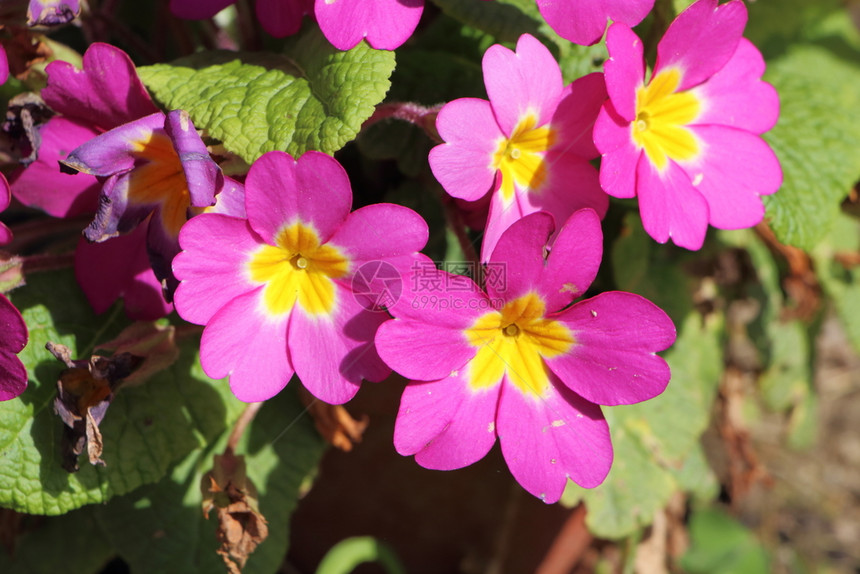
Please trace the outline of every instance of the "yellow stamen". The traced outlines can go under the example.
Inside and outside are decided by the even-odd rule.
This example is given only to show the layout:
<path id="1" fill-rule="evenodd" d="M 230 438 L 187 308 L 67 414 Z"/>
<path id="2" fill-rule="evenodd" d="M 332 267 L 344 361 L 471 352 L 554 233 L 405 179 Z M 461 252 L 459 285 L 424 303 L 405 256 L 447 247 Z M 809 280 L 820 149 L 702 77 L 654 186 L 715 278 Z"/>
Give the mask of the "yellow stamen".
<path id="1" fill-rule="evenodd" d="M 682 161 L 694 158 L 700 152 L 700 144 L 688 126 L 698 117 L 701 111 L 701 101 L 690 91 L 676 92 L 682 78 L 680 71 L 676 69 L 668 69 L 662 71 L 651 79 L 649 84 L 638 89 L 636 96 L 636 118 L 631 125 L 631 135 L 639 149 L 643 149 L 651 163 L 660 170 L 665 169 L 669 160 Z"/>
<path id="2" fill-rule="evenodd" d="M 497 149 L 492 158 L 491 169 L 502 171 L 501 193 L 507 202 L 513 198 L 515 186 L 537 192 L 546 180 L 548 170 L 543 157 L 555 140 L 555 132 L 547 125 L 536 128 L 537 118 L 536 114 L 530 113 L 523 117 L 517 125 L 510 139 L 503 139 L 499 141 Z"/>
<path id="3" fill-rule="evenodd" d="M 471 387 L 476 390 L 492 387 L 498 383 L 504 374 L 526 396 L 543 396 L 550 384 L 548 373 L 544 360 L 568 352 L 574 344 L 573 335 L 563 323 L 545 317 L 545 305 L 538 295 L 530 293 L 509 302 L 499 311 L 491 311 L 479 317 L 465 333 L 469 343 L 478 348 L 475 358 L 470 362 L 468 379 Z"/>
<path id="4" fill-rule="evenodd" d="M 274 315 L 281 315 L 290 311 L 297 302 L 305 312 L 313 315 L 328 314 L 335 308 L 337 292 L 333 280 L 347 274 L 349 262 L 336 247 L 320 244 L 318 236 L 312 228 L 301 223 L 295 223 L 284 228 L 277 234 L 275 246 L 265 245 L 253 253 L 248 263 L 249 274 L 252 281 L 264 284 L 263 300 L 268 311 Z"/>

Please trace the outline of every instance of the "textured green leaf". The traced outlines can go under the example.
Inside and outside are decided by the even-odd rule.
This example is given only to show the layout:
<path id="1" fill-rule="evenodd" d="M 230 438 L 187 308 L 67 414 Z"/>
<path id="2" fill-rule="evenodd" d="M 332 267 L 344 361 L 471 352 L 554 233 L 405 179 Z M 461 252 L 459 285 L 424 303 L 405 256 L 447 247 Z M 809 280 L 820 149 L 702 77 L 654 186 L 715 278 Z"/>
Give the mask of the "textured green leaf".
<path id="1" fill-rule="evenodd" d="M 840 204 L 860 175 L 860 132 L 855 127 L 860 124 L 860 69 L 820 47 L 799 48 L 769 67 L 766 78 L 775 85 L 781 96 L 781 112 L 779 124 L 764 136 L 779 157 L 783 168 L 784 182 L 779 192 L 765 199 L 770 225 L 782 242 L 810 250 L 830 229 L 838 215 Z"/>
<path id="2" fill-rule="evenodd" d="M 229 432 L 225 430 L 218 439 L 210 442 L 208 448 L 195 452 L 174 468 L 169 478 L 157 484 L 146 486 L 128 495 L 115 498 L 107 505 L 96 509 L 96 519 L 110 542 L 135 572 L 163 572 L 204 573 L 224 571 L 223 561 L 216 553 L 218 546 L 216 538 L 217 519 L 213 510 L 208 520 L 202 516 L 201 477 L 212 468 L 214 454 L 223 452 Z M 236 451 L 245 456 L 247 474 L 258 490 L 259 509 L 268 521 L 269 535 L 252 554 L 243 570 L 244 574 L 276 572 L 287 551 L 289 519 L 308 477 L 314 472 L 325 446 L 294 392 L 297 379 L 292 386 L 265 404 L 246 431 Z"/>
<path id="3" fill-rule="evenodd" d="M 589 530 L 597 536 L 616 539 L 628 536 L 639 528 L 650 524 L 656 511 L 664 507 L 674 492 L 687 486 L 688 477 L 683 470 L 689 457 L 702 456 L 698 449 L 698 440 L 708 423 L 710 411 L 722 369 L 721 326 L 715 320 L 702 325 L 702 318 L 691 313 L 680 328 L 679 339 L 665 356 L 672 370 L 672 378 L 665 392 L 653 399 L 634 405 L 603 408 L 610 426 L 615 452 L 613 466 L 605 482 L 597 488 L 586 490 L 570 483 L 562 500 L 566 506 L 583 498 L 589 510 L 586 520 Z"/>
<path id="4" fill-rule="evenodd" d="M 297 157 L 311 149 L 332 154 L 355 137 L 364 121 L 373 113 L 374 108 L 384 97 L 390 85 L 389 78 L 395 66 L 394 53 L 372 49 L 363 42 L 351 50 L 343 52 L 333 48 L 315 27 L 306 27 L 302 33 L 287 40 L 284 54 L 221 52 L 201 52 L 169 64 L 161 64 L 139 69 L 142 80 L 160 102 L 170 109 L 182 108 L 188 111 L 196 127 L 207 129 L 210 135 L 222 141 L 226 148 L 250 163 L 267 151 L 284 150 Z"/>
<path id="5" fill-rule="evenodd" d="M 113 549 L 103 537 L 94 520 L 91 506 L 73 511 L 61 516 L 51 517 L 24 517 L 23 532 L 15 541 L 14 555 L 10 556 L 0 545 L 0 570 L 5 574 L 28 574 L 54 572 L 88 573 L 101 571 L 104 565 L 115 553 Z"/>
<path id="6" fill-rule="evenodd" d="M 96 345 L 111 339 L 126 323 L 119 308 L 98 317 L 94 316 L 75 282 L 72 271 L 28 275 L 28 285 L 13 292 L 10 298 L 21 311 L 30 330 L 29 344 L 20 355 L 28 370 L 29 386 L 21 396 L 3 404 L 3 416 L 0 422 L 0 505 L 31 514 L 60 514 L 88 503 L 102 503 L 117 495 L 163 478 L 172 464 L 222 431 L 237 415 L 237 408 L 224 401 L 232 395 L 225 383 L 211 381 L 202 371 L 197 358 L 197 340 L 188 338 L 181 345 L 182 353 L 178 361 L 142 385 L 120 389 L 100 427 L 103 435 L 105 467 L 95 467 L 82 460 L 80 472 L 70 474 L 61 467 L 60 444 L 63 424 L 53 411 L 57 377 L 64 366 L 45 350 L 45 343 L 50 341 L 68 346 L 74 357 L 89 356 Z"/>

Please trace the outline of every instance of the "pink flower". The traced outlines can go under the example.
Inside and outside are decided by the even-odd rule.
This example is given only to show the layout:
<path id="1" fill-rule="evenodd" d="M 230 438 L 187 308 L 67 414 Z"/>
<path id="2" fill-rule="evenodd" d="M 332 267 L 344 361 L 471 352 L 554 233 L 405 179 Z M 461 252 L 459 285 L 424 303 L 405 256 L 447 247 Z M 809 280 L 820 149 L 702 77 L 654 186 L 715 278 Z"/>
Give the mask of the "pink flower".
<path id="1" fill-rule="evenodd" d="M 28 333 L 27 328 L 20 313 L 5 296 L 0 295 L 0 401 L 10 400 L 21 394 L 27 386 L 27 375 L 26 370 L 17 355 L 27 345 Z M 4 177 L 0 173 L 0 212 L 6 209 L 10 203 L 11 197 L 9 186 Z M 0 223 L 0 245 L 7 243 L 11 240 L 12 234 L 4 224 Z"/>
<path id="2" fill-rule="evenodd" d="M 653 6 L 655 0 L 536 0 L 542 15 L 555 32 L 569 41 L 583 45 L 592 45 L 599 41 L 603 35 L 608 19 L 631 26 L 637 25 L 646 16 Z"/>
<path id="3" fill-rule="evenodd" d="M 365 38 L 374 49 L 393 50 L 405 42 L 415 30 L 423 12 L 424 0 L 339 0 L 335 2 L 328 0 L 257 0 L 256 5 L 257 17 L 265 30 L 276 38 L 298 33 L 303 15 L 313 14 L 317 20 L 323 33 L 332 45 L 341 50 L 350 50 Z M 170 8 L 177 17 L 189 19 L 200 19 L 209 18 L 236 0 L 171 0 Z"/>
<path id="4" fill-rule="evenodd" d="M 454 100 L 443 107 L 438 116 L 436 126 L 445 143 L 431 149 L 429 160 L 434 175 L 449 195 L 474 202 L 493 190 L 480 259 L 486 261 L 504 230 L 523 216 L 538 211 L 547 211 L 561 222 L 580 208 L 592 208 L 602 217 L 608 206 L 608 197 L 600 188 L 597 171 L 588 161 L 598 155 L 591 138 L 593 123 L 606 96 L 602 75 L 593 73 L 564 87 L 559 66 L 548 50 L 531 35 L 522 35 L 514 52 L 500 45 L 491 46 L 483 57 L 483 71 L 489 101 L 471 98 Z"/>
<path id="5" fill-rule="evenodd" d="M 389 309 L 395 318 L 381 325 L 376 337 L 377 350 L 386 364 L 413 381 L 403 393 L 393 438 L 398 453 L 412 455 L 424 467 L 444 470 L 464 467 L 482 458 L 499 438 L 503 455 L 516 480 L 531 493 L 549 503 L 559 500 L 568 478 L 585 487 L 600 485 L 609 471 L 613 456 L 608 426 L 598 405 L 633 404 L 661 394 L 671 377 L 667 363 L 654 353 L 670 346 L 676 337 L 673 324 L 662 310 L 638 295 L 611 291 L 570 305 L 587 289 L 597 273 L 602 253 L 601 221 L 593 210 L 580 210 L 568 219 L 545 258 L 548 238 L 554 233 L 552 217 L 544 213 L 532 214 L 513 224 L 501 237 L 487 267 L 498 271 L 483 293 L 471 280 L 456 282 L 457 289 L 440 289 L 447 276 L 441 271 L 434 277 L 413 275 L 399 301 Z"/>
<path id="6" fill-rule="evenodd" d="M 594 140 L 602 155 L 600 182 L 609 195 L 622 198 L 638 197 L 643 226 L 661 244 L 671 239 L 678 245 L 693 250 L 701 248 L 709 224 L 724 230 L 750 227 L 761 221 L 765 212 L 760 196 L 776 192 L 783 178 L 776 155 L 759 135 L 775 125 L 780 107 L 775 89 L 760 79 L 765 65 L 759 50 L 741 36 L 747 19 L 746 7 L 738 0 L 717 6 L 717 0 L 699 0 L 678 16 L 658 45 L 656 66 L 646 84 L 642 42 L 625 24 L 612 24 L 606 38 L 610 56 L 604 67 L 609 97 L 595 125 Z"/>
<path id="7" fill-rule="evenodd" d="M 352 194 L 346 173 L 336 160 L 320 152 L 308 152 L 298 160 L 278 151 L 266 153 L 252 165 L 245 183 L 246 219 L 219 214 L 204 214 L 194 217 L 182 229 L 179 240 L 183 250 L 173 261 L 174 272 L 181 282 L 174 296 L 178 314 L 193 323 L 206 325 L 201 342 L 201 361 L 206 374 L 215 378 L 230 376 L 231 389 L 243 401 L 261 401 L 276 395 L 295 373 L 314 396 L 331 403 L 344 403 L 356 393 L 362 379 L 380 381 L 390 373 L 375 351 L 373 338 L 377 328 L 388 316 L 372 309 L 352 291 L 353 279 L 366 263 L 377 269 L 382 262 L 393 270 L 407 270 L 428 238 L 427 226 L 418 214 L 402 206 L 377 203 L 350 213 Z"/>

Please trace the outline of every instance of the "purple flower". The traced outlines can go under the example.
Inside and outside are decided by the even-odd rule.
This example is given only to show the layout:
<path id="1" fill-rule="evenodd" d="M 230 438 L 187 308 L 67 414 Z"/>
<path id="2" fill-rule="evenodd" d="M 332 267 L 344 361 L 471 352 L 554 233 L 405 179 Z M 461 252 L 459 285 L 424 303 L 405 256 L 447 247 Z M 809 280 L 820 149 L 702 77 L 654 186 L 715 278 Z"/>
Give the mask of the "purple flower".
<path id="1" fill-rule="evenodd" d="M 609 98 L 595 124 L 594 141 L 602 155 L 599 181 L 608 194 L 622 198 L 637 197 L 644 228 L 657 242 L 664 243 L 671 239 L 678 245 L 693 250 L 701 248 L 709 225 L 723 229 L 749 228 L 762 220 L 765 211 L 760 196 L 776 192 L 783 178 L 776 155 L 759 135 L 775 125 L 779 111 L 778 95 L 772 86 L 760 80 L 765 66 L 760 52 L 742 36 L 747 17 L 746 7 L 738 0 L 719 5 L 716 0 L 699 0 L 679 15 L 658 45 L 656 66 L 646 84 L 642 42 L 625 24 L 612 24 L 606 37 L 610 58 L 604 65 Z"/>
<path id="2" fill-rule="evenodd" d="M 209 207 L 215 204 L 215 195 L 224 185 L 223 175 L 211 157 L 186 112 L 177 109 L 166 115 L 159 112 L 115 128 L 94 138 L 73 151 L 62 164 L 74 170 L 96 176 L 103 180 L 98 209 L 94 220 L 83 233 L 89 241 L 100 242 L 131 231 L 147 219 L 147 249 L 156 277 L 166 284 L 166 293 L 169 300 L 176 285 L 170 266 L 174 256 L 179 252 L 178 234 L 182 226 L 193 213 L 192 209 Z"/>
<path id="3" fill-rule="evenodd" d="M 483 290 L 461 276 L 457 289 L 438 289 L 450 276 L 436 271 L 438 282 L 423 276 L 405 283 L 404 295 L 389 310 L 395 318 L 383 324 L 375 335 L 379 355 L 393 369 L 413 381 L 403 393 L 393 438 L 398 453 L 412 455 L 425 468 L 448 470 L 470 465 L 484 456 L 499 438 L 503 456 L 517 481 L 532 494 L 549 503 L 559 500 L 568 478 L 585 487 L 598 486 L 608 474 L 613 456 L 608 426 L 598 405 L 632 404 L 662 393 L 671 377 L 667 363 L 655 353 L 665 349 L 675 341 L 675 328 L 664 312 L 639 295 L 610 291 L 572 304 L 586 290 L 596 275 L 603 254 L 600 218 L 588 208 L 574 213 L 549 248 L 547 243 L 554 230 L 553 218 L 545 213 L 530 214 L 512 225 L 502 236 L 489 261 L 489 269 L 503 270 Z"/>
<path id="4" fill-rule="evenodd" d="M 28 335 L 27 328 L 20 313 L 9 301 L 5 296 L 0 295 L 0 401 L 10 400 L 21 394 L 27 386 L 27 375 L 26 370 L 17 355 L 27 344 Z M 9 186 L 4 177 L 0 173 L 0 213 L 8 207 L 11 197 Z M 4 244 L 11 240 L 12 234 L 6 226 L 0 223 L 0 244 Z"/>

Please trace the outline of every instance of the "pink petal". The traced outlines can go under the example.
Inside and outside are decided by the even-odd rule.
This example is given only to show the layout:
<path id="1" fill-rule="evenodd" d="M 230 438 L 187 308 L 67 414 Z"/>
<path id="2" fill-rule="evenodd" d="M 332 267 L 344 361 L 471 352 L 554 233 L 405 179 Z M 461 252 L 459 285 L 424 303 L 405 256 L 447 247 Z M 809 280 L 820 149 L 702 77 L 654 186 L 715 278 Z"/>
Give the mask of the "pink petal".
<path id="1" fill-rule="evenodd" d="M 551 121 L 552 127 L 558 134 L 559 141 L 558 145 L 562 151 L 588 159 L 596 158 L 600 154 L 594 144 L 593 131 L 595 121 L 601 108 L 607 97 L 605 82 L 602 74 L 594 73 L 578 79 L 564 88 L 560 101 Z"/>
<path id="2" fill-rule="evenodd" d="M 782 183 L 782 173 L 778 159 L 766 142 L 759 136 L 743 130 L 714 125 L 710 126 L 698 126 L 692 129 L 699 138 L 707 144 L 706 152 L 700 165 L 682 165 L 698 191 L 703 195 L 708 204 L 710 225 L 722 229 L 738 229 L 752 227 L 764 218 L 764 209 L 760 196 L 775 193 Z"/>
<path id="3" fill-rule="evenodd" d="M 636 170 L 643 152 L 636 147 L 631 137 L 629 123 L 615 113 L 610 102 L 601 111 L 595 126 L 594 139 L 602 154 L 599 176 L 600 185 L 605 192 L 614 197 L 623 198 L 631 198 L 636 196 Z"/>
<path id="4" fill-rule="evenodd" d="M 649 13 L 655 0 L 536 0 L 542 15 L 550 26 L 563 38 L 580 45 L 593 45 L 601 39 L 608 19 L 626 24 L 632 27 L 639 23 Z"/>
<path id="5" fill-rule="evenodd" d="M 660 174 L 642 154 L 637 171 L 637 189 L 641 218 L 646 232 L 659 243 L 665 243 L 671 238 L 676 245 L 692 250 L 698 250 L 703 245 L 709 221 L 709 210 L 704 197 L 695 189 L 686 173 L 674 161 L 669 162 L 664 173 Z"/>
<path id="6" fill-rule="evenodd" d="M 388 310 L 395 317 L 462 330 L 471 326 L 478 317 L 491 309 L 491 302 L 483 291 L 469 278 L 448 273 L 437 269 L 434 263 L 427 258 L 416 260 L 409 274 L 403 276 L 402 294 L 398 301 Z"/>
<path id="7" fill-rule="evenodd" d="M 510 301 L 535 290 L 544 270 L 545 258 L 544 252 L 550 237 L 555 230 L 554 218 L 547 212 L 536 212 L 525 216 L 512 224 L 500 237 L 489 259 L 490 266 L 498 266 L 504 270 L 505 281 L 500 284 L 487 283 L 487 294 L 491 299 L 500 298 Z"/>
<path id="8" fill-rule="evenodd" d="M 252 228 L 267 242 L 274 244 L 276 235 L 284 226 L 300 221 L 313 227 L 321 243 L 325 243 L 345 220 L 351 210 L 352 194 L 349 179 L 343 167 L 332 157 L 316 151 L 309 151 L 296 160 L 284 152 L 271 151 L 258 158 L 251 167 L 245 182 L 246 209 Z"/>
<path id="9" fill-rule="evenodd" d="M 40 209 L 55 217 L 68 217 L 95 212 L 99 190 L 101 186 L 94 176 L 80 173 L 73 175 L 60 172 L 58 162 L 66 159 L 70 152 L 96 136 L 97 132 L 74 121 L 61 117 L 55 117 L 48 121 L 40 130 L 41 140 L 38 159 L 27 167 L 12 176 L 12 191 L 16 198 L 25 205 Z"/>
<path id="10" fill-rule="evenodd" d="M 475 356 L 477 350 L 466 341 L 463 329 L 407 319 L 393 319 L 382 324 L 376 334 L 376 347 L 381 358 L 391 368 L 405 377 L 413 380 L 428 381 L 441 379 L 460 369 Z"/>
<path id="11" fill-rule="evenodd" d="M 449 195 L 469 201 L 477 201 L 493 187 L 497 172 L 492 166 L 492 157 L 505 137 L 498 125 L 489 103 L 484 100 L 469 98 L 461 98 L 448 103 L 442 109 L 437 116 L 436 125 L 439 134 L 446 143 L 434 147 L 429 154 L 429 163 L 433 174 Z"/>
<path id="12" fill-rule="evenodd" d="M 608 426 L 599 407 L 591 403 L 554 381 L 543 398 L 526 397 L 512 384 L 506 380 L 502 388 L 497 417 L 497 430 L 503 455 L 514 477 L 526 490 L 546 503 L 554 503 L 559 499 L 569 478 L 583 487 L 590 488 L 597 486 L 604 480 L 611 466 L 613 454 Z"/>
<path id="13" fill-rule="evenodd" d="M 423 218 L 411 209 L 396 204 L 373 204 L 356 210 L 348 215 L 345 221 L 332 236 L 328 243 L 336 246 L 348 255 L 351 261 L 366 261 L 389 258 L 416 252 L 424 248 L 429 234 L 427 225 Z"/>
<path id="14" fill-rule="evenodd" d="M 6 209 L 9 205 L 11 201 L 11 189 L 4 175 L 0 174 L 0 212 Z M 0 221 L 0 245 L 6 244 L 12 240 L 12 232 Z"/>
<path id="15" fill-rule="evenodd" d="M 317 398 L 331 404 L 342 404 L 351 399 L 359 389 L 362 379 L 378 382 L 390 374 L 390 370 L 382 361 L 377 353 L 373 340 L 378 327 L 388 317 L 383 313 L 368 311 L 357 303 L 350 292 L 338 288 L 335 308 L 330 316 L 308 317 L 300 307 L 296 307 L 291 316 L 288 338 L 290 353 L 296 373 L 306 388 Z"/>
<path id="16" fill-rule="evenodd" d="M 123 51 L 108 44 L 92 43 L 83 56 L 83 70 L 78 70 L 70 64 L 57 60 L 47 65 L 48 86 L 41 91 L 42 97 L 50 108 L 70 119 L 80 120 L 83 124 L 106 130 L 130 121 L 160 111 L 153 103 L 138 77 L 133 63 Z"/>
<path id="17" fill-rule="evenodd" d="M 209 19 L 228 6 L 234 3 L 235 0 L 170 0 L 170 10 L 177 18 L 194 20 Z"/>
<path id="18" fill-rule="evenodd" d="M 580 302 L 556 317 L 571 329 L 575 343 L 570 352 L 545 360 L 548 366 L 566 386 L 590 402 L 605 405 L 634 404 L 661 394 L 670 380 L 670 370 L 665 360 L 654 354 L 669 347 L 675 341 L 675 327 L 664 311 L 640 296 L 623 292 L 604 292 L 597 296 Z"/>
<path id="19" fill-rule="evenodd" d="M 9 65 L 7 56 L 4 48 L 0 44 L 0 84 L 4 84 L 7 80 L 9 76 Z"/>
<path id="20" fill-rule="evenodd" d="M 623 24 L 612 24 L 607 34 L 607 47 L 610 57 L 604 64 L 604 74 L 608 96 L 617 114 L 629 122 L 635 118 L 636 112 L 636 89 L 643 84 L 645 71 L 644 64 L 644 50 L 642 42 L 634 32 L 627 26 Z M 602 149 L 599 143 L 597 149 Z"/>
<path id="21" fill-rule="evenodd" d="M 213 316 L 204 330 L 200 346 L 200 357 L 202 366 L 207 375 L 217 379 L 229 376 L 231 389 L 237 398 L 246 402 L 256 402 L 272 398 L 286 386 L 293 374 L 293 369 L 287 347 L 287 324 L 289 313 L 277 318 L 269 316 L 262 310 L 261 287 L 232 299 Z"/>
<path id="22" fill-rule="evenodd" d="M 219 309 L 238 296 L 254 288 L 246 273 L 246 263 L 250 254 L 260 246 L 260 239 L 250 228 L 246 220 L 218 214 L 208 214 L 204 213 L 189 220 L 182 228 L 179 239 L 183 251 L 173 259 L 173 272 L 181 282 L 174 295 L 174 301 L 177 311 L 183 319 L 196 324 L 206 324 Z"/>
<path id="23" fill-rule="evenodd" d="M 227 176 L 224 176 L 224 184 L 220 191 L 216 196 L 216 201 L 215 205 L 205 211 L 209 213 L 217 213 L 245 219 L 247 219 L 247 215 L 245 209 L 245 192 L 243 184 Z"/>
<path id="24" fill-rule="evenodd" d="M 656 63 L 654 69 L 655 76 L 665 68 L 678 67 L 682 73 L 681 83 L 677 90 L 682 91 L 697 85 L 706 80 L 726 65 L 736 50 L 747 21 L 747 10 L 742 0 L 734 0 L 718 6 L 716 0 L 699 0 L 682 12 L 669 27 L 658 45 Z"/>
<path id="25" fill-rule="evenodd" d="M 510 137 L 518 123 L 529 113 L 536 114 L 538 119 L 536 125 L 540 126 L 549 123 L 557 108 L 563 87 L 561 72 L 557 62 L 547 48 L 531 35 L 523 34 L 518 40 L 516 53 L 498 44 L 492 46 L 485 52 L 482 63 L 485 85 L 493 111 L 500 127 L 506 136 Z"/>
<path id="26" fill-rule="evenodd" d="M 593 210 L 585 209 L 576 212 L 564 223 L 551 247 L 540 281 L 539 292 L 546 305 L 546 313 L 553 313 L 564 308 L 584 293 L 595 279 L 602 259 L 603 247 L 603 237 L 599 217 Z"/>
<path id="27" fill-rule="evenodd" d="M 266 32 L 277 38 L 281 38 L 292 35 L 298 32 L 301 26 L 304 15 L 313 13 L 313 0 L 258 0 L 255 5 L 257 18 Z"/>
<path id="28" fill-rule="evenodd" d="M 395 50 L 409 38 L 417 26 L 423 10 L 424 0 L 339 0 L 335 2 L 328 0 L 316 0 L 314 9 L 317 20 L 323 33 L 332 45 L 341 50 L 348 50 L 354 47 L 365 37 L 373 48 L 383 50 Z"/>
<path id="29" fill-rule="evenodd" d="M 0 294 L 0 332 L 2 335 L 0 352 L 7 352 L 13 354 L 17 354 L 21 352 L 27 344 L 28 338 L 27 327 L 19 311 L 4 295 Z M 26 374 L 24 378 L 26 382 Z"/>
<path id="30" fill-rule="evenodd" d="M 749 40 L 742 38 L 735 53 L 727 64 L 705 82 L 692 90 L 705 104 L 703 112 L 696 120 L 696 124 L 715 124 L 731 126 L 759 134 L 771 129 L 776 123 L 779 113 L 779 97 L 774 87 L 760 79 L 765 70 L 765 64 L 760 52 Z"/>
<path id="31" fill-rule="evenodd" d="M 17 355 L 0 350 L 0 402 L 10 400 L 17 397 L 26 390 L 28 379 L 27 371 Z M 0 299 L 4 298 L 0 295 Z"/>
<path id="32" fill-rule="evenodd" d="M 467 466 L 481 459 L 489 452 L 496 440 L 495 419 L 499 393 L 499 387 L 478 392 L 471 392 L 463 372 L 432 383 L 411 383 L 404 391 L 395 425 L 394 444 L 397 452 L 403 455 L 415 455 L 416 462 L 427 469 L 450 470 Z"/>
<path id="33" fill-rule="evenodd" d="M 124 298 L 125 311 L 130 319 L 153 320 L 168 315 L 174 309 L 163 297 L 161 284 L 156 278 L 151 268 L 146 248 L 147 224 L 142 224 L 129 234 L 115 237 L 101 243 L 90 243 L 81 238 L 75 254 L 75 276 L 90 304 L 96 313 L 103 313 L 120 297 Z"/>

